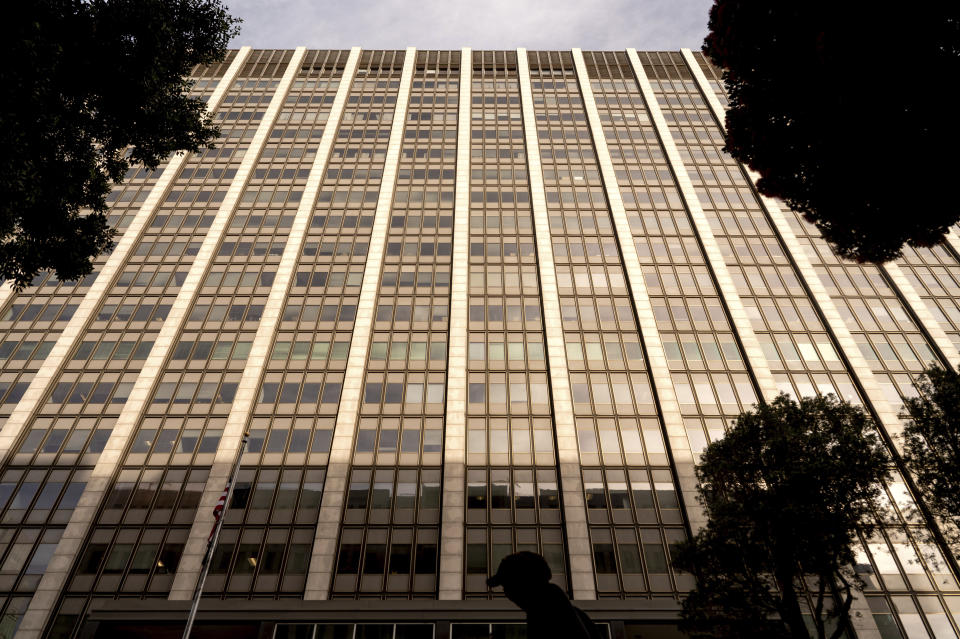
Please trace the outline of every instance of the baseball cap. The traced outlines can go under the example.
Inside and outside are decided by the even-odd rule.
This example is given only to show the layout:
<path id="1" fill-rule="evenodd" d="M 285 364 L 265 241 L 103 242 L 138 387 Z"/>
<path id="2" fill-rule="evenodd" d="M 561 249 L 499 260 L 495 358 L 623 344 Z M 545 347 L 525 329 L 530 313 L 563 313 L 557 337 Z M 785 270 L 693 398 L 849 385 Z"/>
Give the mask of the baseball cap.
<path id="1" fill-rule="evenodd" d="M 488 587 L 502 586 L 505 582 L 512 583 L 520 582 L 525 583 L 547 582 L 552 578 L 552 573 L 545 559 L 539 554 L 528 551 L 523 551 L 506 556 L 502 559 L 496 573 L 487 580 Z"/>

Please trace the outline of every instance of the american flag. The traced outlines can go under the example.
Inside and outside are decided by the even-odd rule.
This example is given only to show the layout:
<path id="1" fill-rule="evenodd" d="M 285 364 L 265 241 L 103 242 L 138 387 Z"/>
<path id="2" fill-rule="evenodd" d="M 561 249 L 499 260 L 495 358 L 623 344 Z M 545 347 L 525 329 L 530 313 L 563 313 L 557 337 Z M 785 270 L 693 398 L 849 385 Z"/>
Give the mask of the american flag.
<path id="1" fill-rule="evenodd" d="M 225 509 L 227 499 L 230 488 L 230 482 L 228 482 L 217 502 L 213 511 L 214 523 L 210 533 L 209 540 L 212 540 L 215 531 L 218 523 L 222 516 Z"/>

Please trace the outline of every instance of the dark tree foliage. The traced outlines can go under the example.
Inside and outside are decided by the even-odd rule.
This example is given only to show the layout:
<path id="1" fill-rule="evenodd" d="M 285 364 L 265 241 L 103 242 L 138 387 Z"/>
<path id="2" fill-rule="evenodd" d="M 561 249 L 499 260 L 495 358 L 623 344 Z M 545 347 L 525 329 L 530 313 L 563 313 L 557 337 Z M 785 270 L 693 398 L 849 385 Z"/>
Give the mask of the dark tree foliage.
<path id="1" fill-rule="evenodd" d="M 900 256 L 903 245 L 930 246 L 942 240 L 949 226 L 960 219 L 960 209 L 951 190 L 959 166 L 957 150 L 960 137 L 954 101 L 946 99 L 949 83 L 960 75 L 960 2 L 923 3 L 907 8 L 874 3 L 819 0 L 772 2 L 760 0 L 717 0 L 710 12 L 709 31 L 702 50 L 722 69 L 730 103 L 727 118 L 726 150 L 760 174 L 758 188 L 764 194 L 780 198 L 815 225 L 841 256 L 859 261 L 884 262 Z"/>
<path id="2" fill-rule="evenodd" d="M 810 607 L 816 637 L 836 639 L 845 629 L 854 592 L 864 587 L 854 570 L 854 542 L 858 530 L 869 535 L 875 526 L 881 482 L 889 476 L 887 450 L 875 433 L 873 420 L 861 408 L 828 396 L 802 399 L 799 404 L 784 394 L 739 416 L 725 437 L 708 446 L 697 469 L 699 498 L 708 522 L 696 536 L 674 548 L 674 567 L 695 574 L 698 584 L 683 604 L 681 629 L 698 638 L 773 638 L 809 639 L 803 582 L 813 603 Z"/>
<path id="3" fill-rule="evenodd" d="M 177 150 L 196 151 L 219 136 L 202 101 L 185 96 L 190 84 L 184 79 L 193 66 L 222 60 L 237 24 L 219 0 L 28 0 L 4 15 L 0 95 L 0 278 L 24 288 L 40 270 L 53 269 L 60 279 L 76 279 L 92 271 L 92 258 L 112 248 L 114 232 L 107 224 L 105 197 L 133 163 L 152 168 Z"/>
<path id="4" fill-rule="evenodd" d="M 915 383 L 919 396 L 905 400 L 905 411 L 900 417 L 907 420 L 904 431 L 905 448 L 904 461 L 911 472 L 915 474 L 917 486 L 925 502 L 934 515 L 949 524 L 945 532 L 956 553 L 960 548 L 960 374 L 937 366 L 931 366 Z"/>

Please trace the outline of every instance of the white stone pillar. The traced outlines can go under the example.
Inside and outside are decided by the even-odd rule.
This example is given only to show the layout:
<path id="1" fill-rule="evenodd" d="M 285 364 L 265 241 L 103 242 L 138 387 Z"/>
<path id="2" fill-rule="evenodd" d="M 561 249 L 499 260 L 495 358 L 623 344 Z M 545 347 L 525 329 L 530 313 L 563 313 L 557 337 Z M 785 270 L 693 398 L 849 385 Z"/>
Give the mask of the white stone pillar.
<path id="1" fill-rule="evenodd" d="M 852 367 L 850 373 L 859 379 L 871 402 L 884 424 L 897 424 L 897 431 L 900 427 L 896 413 L 882 395 L 869 367 L 863 358 L 828 294 L 820 282 L 805 252 L 799 246 L 798 241 L 780 208 L 772 199 L 761 196 L 761 200 L 783 242 L 785 248 L 792 256 L 802 279 L 806 282 L 814 301 L 819 307 L 826 320 L 828 330 L 832 332 Z M 863 596 L 856 596 L 851 609 L 851 623 L 859 639 L 883 639 Z M 725 110 L 714 93 L 705 75 L 689 49 L 681 49 L 684 58 L 717 121 L 723 126 L 725 119 Z M 756 175 L 747 170 L 751 181 L 756 182 Z"/>
<path id="2" fill-rule="evenodd" d="M 694 454 L 685 430 L 662 341 L 655 319 L 652 304 L 648 295 L 642 269 L 620 191 L 581 50 L 573 49 L 573 58 L 602 178 L 620 248 L 624 270 L 628 281 L 645 350 L 651 380 L 656 392 L 659 410 L 679 481 L 687 517 L 692 528 L 695 532 L 705 523 L 702 508 L 698 505 Z"/>
<path id="3" fill-rule="evenodd" d="M 241 444 L 276 336 L 278 326 L 314 210 L 315 204 L 359 58 L 361 48 L 353 47 L 347 60 L 319 144 L 274 280 L 222 435 L 169 596 L 171 600 L 191 599 L 197 582 L 210 531 L 213 525 L 213 510 L 227 482 Z"/>
<path id="4" fill-rule="evenodd" d="M 328 599 L 336 557 L 345 494 L 352 457 L 354 439 L 363 389 L 364 376 L 385 248 L 388 223 L 394 195 L 405 120 L 417 49 L 408 46 L 405 53 L 400 83 L 385 160 L 358 306 L 329 457 L 313 550 L 304 595 L 305 599 Z"/>
<path id="5" fill-rule="evenodd" d="M 12 286 L 9 282 L 0 283 L 0 310 L 4 309 L 7 303 L 14 294 L 14 290 Z M 6 451 L 2 438 L 0 440 L 0 458 L 2 458 Z M 0 437 L 2 437 L 1 433 Z"/>
<path id="6" fill-rule="evenodd" d="M 907 306 L 913 311 L 921 328 L 925 331 L 936 346 L 947 360 L 946 364 L 953 366 L 957 365 L 958 354 L 957 349 L 927 307 L 916 288 L 904 274 L 899 264 L 895 262 L 890 262 L 879 266 L 880 270 L 885 270 L 895 289 L 899 292 Z M 923 362 L 928 365 L 931 362 Z"/>
<path id="7" fill-rule="evenodd" d="M 150 400 L 151 395 L 178 337 L 183 323 L 196 299 L 200 287 L 255 164 L 304 57 L 305 48 L 296 49 L 219 209 L 206 235 L 144 365 L 87 484 L 25 614 L 18 632 L 18 637 L 39 638 L 94 521 L 102 501 L 109 490 L 114 476 L 122 463 L 124 452 Z M 227 87 L 233 81 L 229 82 L 221 81 L 222 86 Z"/>
<path id="8" fill-rule="evenodd" d="M 472 55 L 470 47 L 461 50 L 460 67 L 455 198 L 448 345 L 446 407 L 443 460 L 442 508 L 438 594 L 440 599 L 463 599 L 465 478 L 465 450 L 468 330 L 469 245 L 471 128 Z"/>
<path id="9" fill-rule="evenodd" d="M 580 470 L 580 462 L 572 399 L 565 348 L 560 305 L 546 202 L 528 59 L 526 49 L 521 48 L 516 51 L 531 198 L 543 311 L 543 322 L 553 403 L 554 426 L 561 486 L 561 499 L 569 561 L 569 570 L 575 599 L 595 599 L 596 595 L 590 538 Z"/>
<path id="10" fill-rule="evenodd" d="M 946 239 L 947 243 L 951 246 L 955 253 L 960 254 L 960 236 L 958 236 L 957 225 L 954 225 L 948 232 L 946 235 Z"/>
<path id="11" fill-rule="evenodd" d="M 707 263 L 714 275 L 716 282 L 744 351 L 744 355 L 760 389 L 760 400 L 765 401 L 771 400 L 779 393 L 768 364 L 720 250 L 707 218 L 703 210 L 655 95 L 635 49 L 627 49 L 627 54 L 647 106 L 650 118 L 657 130 L 661 143 L 694 226 L 703 247 Z"/>
<path id="12" fill-rule="evenodd" d="M 798 273 L 810 292 L 814 302 L 819 308 L 825 320 L 827 330 L 832 333 L 851 368 L 850 373 L 859 380 L 869 402 L 877 413 L 881 425 L 891 435 L 899 435 L 902 425 L 897 417 L 898 408 L 891 405 L 883 395 L 869 366 L 862 356 L 851 334 L 839 314 L 834 303 L 820 281 L 805 251 L 798 250 L 799 242 L 778 203 L 772 199 L 761 195 L 760 199 L 769 216 L 773 226 L 781 238 L 785 249 L 790 253 L 796 266 Z M 689 49 L 681 49 L 682 53 L 714 116 L 722 128 L 725 117 L 723 108 Z M 748 169 L 747 173 L 754 184 L 757 178 L 756 174 Z M 899 449 L 900 444 L 898 436 L 895 442 Z"/>
<path id="13" fill-rule="evenodd" d="M 5 463 L 13 448 L 43 402 L 57 378 L 62 368 L 85 333 L 91 319 L 100 307 L 157 209 L 164 200 L 171 185 L 179 174 L 187 158 L 187 153 L 173 155 L 136 215 L 109 256 L 72 317 L 64 329 L 0 432 L 0 467 Z M 207 109 L 211 112 L 216 110 L 250 52 L 250 47 L 243 47 L 238 52 L 207 103 Z M 12 292 L 12 288 L 6 284 L 0 289 L 0 310 Z"/>

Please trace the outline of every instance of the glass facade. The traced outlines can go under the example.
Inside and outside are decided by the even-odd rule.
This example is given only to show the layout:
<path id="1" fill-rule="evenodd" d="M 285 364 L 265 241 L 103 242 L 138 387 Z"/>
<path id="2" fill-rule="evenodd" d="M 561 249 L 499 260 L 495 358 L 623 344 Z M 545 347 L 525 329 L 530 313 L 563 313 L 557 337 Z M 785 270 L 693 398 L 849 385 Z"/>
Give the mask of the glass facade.
<path id="1" fill-rule="evenodd" d="M 699 53 L 685 52 L 243 50 L 193 73 L 193 93 L 208 103 L 224 134 L 215 149 L 173 157 L 155 172 L 134 169 L 108 199 L 121 242 L 82 281 L 61 283 L 44 273 L 21 293 L 0 292 L 0 637 L 100 637 L 133 623 L 180 629 L 212 519 L 204 508 L 222 492 L 222 470 L 237 457 L 237 429 L 250 433 L 204 588 L 200 623 L 229 618 L 258 637 L 523 637 L 517 612 L 485 583 L 505 554 L 528 549 L 545 555 L 558 585 L 576 598 L 611 638 L 672 636 L 680 602 L 694 579 L 670 567 L 670 545 L 696 531 L 689 463 L 740 411 L 773 393 L 834 393 L 872 409 L 885 435 L 900 429 L 888 411 L 913 392 L 911 381 L 930 362 L 955 364 L 960 340 L 960 255 L 953 243 L 907 251 L 894 268 L 842 262 L 801 218 L 760 198 L 747 170 L 723 152 L 721 76 Z M 960 637 L 960 586 L 954 560 L 932 541 L 905 476 L 898 471 L 884 492 L 892 507 L 876 536 L 858 540 L 857 569 L 865 580 L 863 636 L 907 639 Z M 455 566 L 458 576 L 443 583 L 442 566 Z M 461 471 L 445 474 L 444 459 L 456 460 Z"/>

